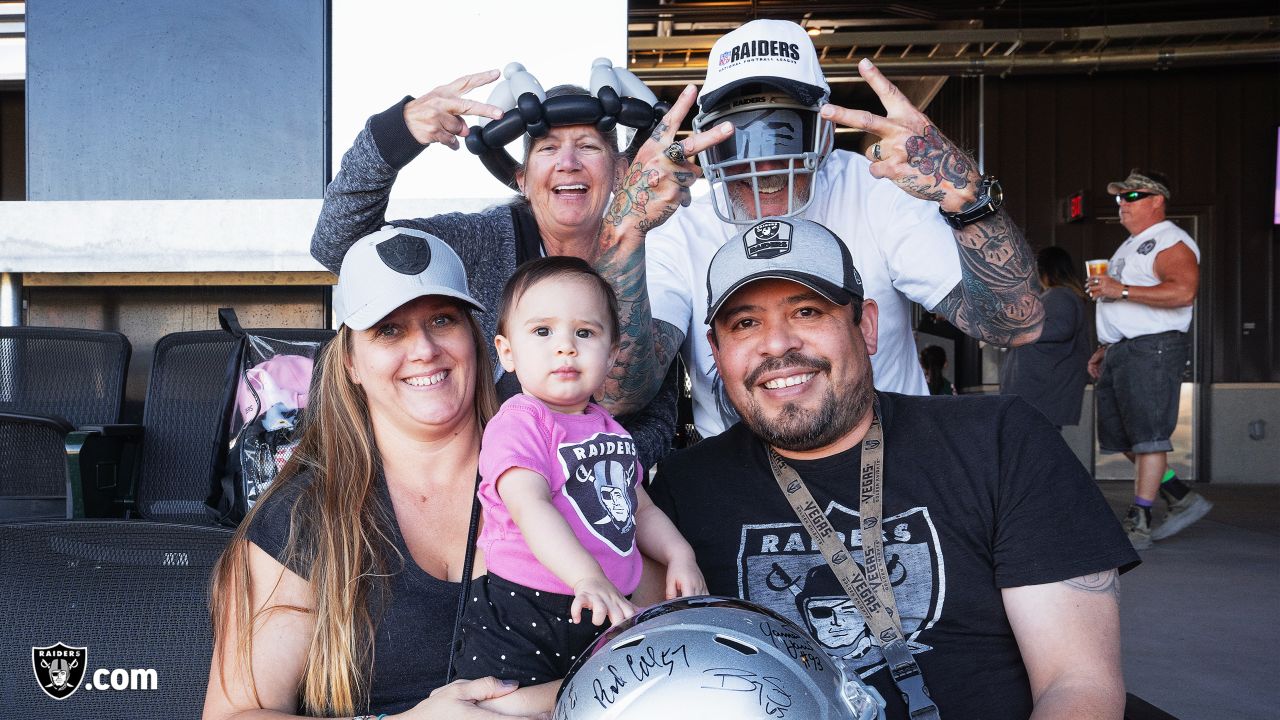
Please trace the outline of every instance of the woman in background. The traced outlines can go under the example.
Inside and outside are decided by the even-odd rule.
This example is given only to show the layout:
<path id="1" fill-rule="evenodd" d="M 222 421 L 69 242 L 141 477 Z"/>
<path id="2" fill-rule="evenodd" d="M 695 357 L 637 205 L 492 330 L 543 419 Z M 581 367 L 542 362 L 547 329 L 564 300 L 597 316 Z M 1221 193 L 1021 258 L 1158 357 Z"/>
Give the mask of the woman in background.
<path id="1" fill-rule="evenodd" d="M 1000 382 L 1002 393 L 1019 395 L 1039 410 L 1056 426 L 1076 425 L 1079 421 L 1090 353 L 1085 317 L 1085 292 L 1074 261 L 1068 252 L 1059 247 L 1050 246 L 1037 253 L 1037 264 L 1040 282 L 1044 289 L 1040 296 L 1045 312 L 1044 326 L 1039 339 L 1034 343 L 1011 349 L 1001 369 Z"/>
<path id="2" fill-rule="evenodd" d="M 944 375 L 944 369 L 948 362 L 946 352 L 942 347 L 935 345 L 928 345 L 920 351 L 919 360 L 925 375 L 927 385 L 930 395 L 956 395 L 953 385 Z"/>

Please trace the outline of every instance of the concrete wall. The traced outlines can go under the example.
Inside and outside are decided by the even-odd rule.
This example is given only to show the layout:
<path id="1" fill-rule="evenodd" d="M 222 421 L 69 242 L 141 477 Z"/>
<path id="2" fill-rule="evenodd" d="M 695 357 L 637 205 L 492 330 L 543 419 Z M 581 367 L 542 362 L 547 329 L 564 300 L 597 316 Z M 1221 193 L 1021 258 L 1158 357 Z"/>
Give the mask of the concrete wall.
<path id="1" fill-rule="evenodd" d="M 1212 482 L 1225 483 L 1280 484 L 1280 384 L 1216 384 L 1210 387 L 1209 399 L 1211 439 L 1210 446 L 1210 478 Z M 1264 422 L 1264 433 L 1256 439 L 1250 436 L 1250 423 Z M 1254 427 L 1256 437 L 1258 427 L 1255 423 Z"/>

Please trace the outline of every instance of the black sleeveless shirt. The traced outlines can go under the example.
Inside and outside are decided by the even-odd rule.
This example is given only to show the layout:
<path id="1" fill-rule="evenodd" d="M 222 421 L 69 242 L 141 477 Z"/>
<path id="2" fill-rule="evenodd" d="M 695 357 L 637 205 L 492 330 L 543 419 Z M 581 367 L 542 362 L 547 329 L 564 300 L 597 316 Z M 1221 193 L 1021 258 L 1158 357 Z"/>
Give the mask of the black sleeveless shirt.
<path id="1" fill-rule="evenodd" d="M 413 560 L 395 518 L 384 478 L 379 476 L 377 497 L 385 517 L 390 518 L 388 535 L 404 561 L 391 557 L 385 602 L 370 600 L 375 632 L 369 703 L 367 708 L 358 707 L 358 714 L 398 713 L 407 710 L 422 701 L 435 689 L 444 684 L 461 584 L 432 577 Z M 255 516 L 248 532 L 248 539 L 283 563 L 292 509 L 313 477 L 305 473 L 294 478 L 271 497 Z M 290 569 L 305 579 L 309 573 L 304 549 L 301 560 L 295 559 L 289 563 Z"/>

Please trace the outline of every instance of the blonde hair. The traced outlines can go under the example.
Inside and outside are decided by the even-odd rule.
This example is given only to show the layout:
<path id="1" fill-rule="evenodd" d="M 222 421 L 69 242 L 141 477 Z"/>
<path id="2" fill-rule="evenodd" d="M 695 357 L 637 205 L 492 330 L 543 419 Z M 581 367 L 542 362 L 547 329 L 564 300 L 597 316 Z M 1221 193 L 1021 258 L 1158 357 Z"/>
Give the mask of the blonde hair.
<path id="1" fill-rule="evenodd" d="M 216 646 L 234 639 L 237 664 L 247 678 L 256 702 L 260 703 L 252 671 L 253 628 L 269 613 L 285 610 L 315 614 L 315 622 L 298 695 L 305 712 L 349 717 L 367 706 L 376 619 L 369 607 L 387 599 L 387 580 L 395 564 L 407 562 L 390 540 L 395 517 L 388 516 L 376 498 L 380 461 L 374 441 L 369 407 L 363 390 L 352 381 L 346 369 L 351 356 L 353 331 L 343 325 L 321 353 L 317 366 L 319 381 L 313 388 L 298 445 L 282 472 L 242 522 L 216 566 L 211 583 L 210 610 Z M 253 611 L 247 533 L 259 510 L 283 489 L 296 484 L 305 472 L 313 479 L 304 487 L 291 511 L 289 531 L 282 562 L 306 568 L 314 610 L 293 606 L 274 605 Z M 484 333 L 469 312 L 464 311 L 474 344 L 476 385 L 473 404 L 479 428 L 499 409 Z M 226 692 L 226 656 L 222 647 L 215 647 L 214 657 L 223 664 L 220 675 Z M 239 629 L 235 639 L 220 636 L 234 626 Z"/>

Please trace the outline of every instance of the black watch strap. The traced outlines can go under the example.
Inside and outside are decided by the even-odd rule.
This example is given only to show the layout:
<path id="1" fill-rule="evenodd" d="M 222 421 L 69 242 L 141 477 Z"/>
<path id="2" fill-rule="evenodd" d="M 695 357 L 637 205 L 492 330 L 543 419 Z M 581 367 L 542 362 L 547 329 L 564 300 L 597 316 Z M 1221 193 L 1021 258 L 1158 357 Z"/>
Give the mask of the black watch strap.
<path id="1" fill-rule="evenodd" d="M 978 189 L 978 197 L 974 202 L 957 212 L 948 212 L 940 208 L 939 211 L 945 221 L 953 228 L 960 229 L 999 211 L 1003 205 L 1003 193 L 999 182 L 993 175 L 986 175 L 980 182 Z"/>

